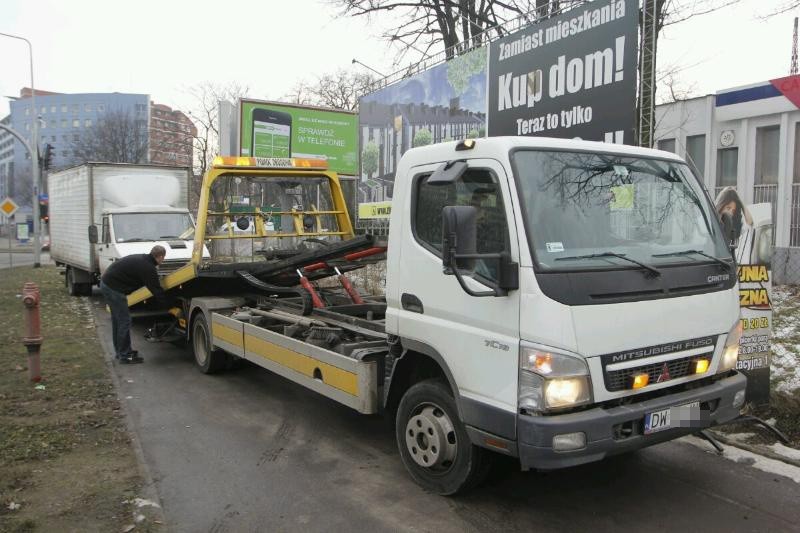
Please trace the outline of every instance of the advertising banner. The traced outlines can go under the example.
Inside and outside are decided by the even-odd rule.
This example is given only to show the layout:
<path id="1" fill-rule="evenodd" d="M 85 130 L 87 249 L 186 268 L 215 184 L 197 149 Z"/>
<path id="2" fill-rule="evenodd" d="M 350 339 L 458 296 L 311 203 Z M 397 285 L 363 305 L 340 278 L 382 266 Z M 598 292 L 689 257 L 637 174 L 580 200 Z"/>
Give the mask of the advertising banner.
<path id="1" fill-rule="evenodd" d="M 634 0 L 608 0 L 592 2 L 509 35 L 490 44 L 488 126 L 488 136 L 513 135 L 535 135 L 634 144 L 635 109 L 637 65 L 638 3 Z"/>
<path id="2" fill-rule="evenodd" d="M 390 218 L 391 212 L 391 204 L 390 200 L 385 202 L 372 202 L 360 203 L 358 207 L 358 219 L 386 219 Z"/>
<path id="3" fill-rule="evenodd" d="M 341 174 L 354 175 L 358 174 L 358 117 L 355 113 L 312 107 L 242 99 L 239 105 L 239 155 L 272 158 L 300 157 L 326 159 L 330 169 Z"/>
<path id="4" fill-rule="evenodd" d="M 481 137 L 486 135 L 486 48 L 480 48 L 360 98 L 359 106 L 359 133 L 361 149 L 361 176 L 358 203 L 388 201 L 391 197 L 395 170 L 401 156 L 410 148 L 452 140 Z"/>
<path id="5" fill-rule="evenodd" d="M 770 392 L 771 334 L 772 326 L 771 286 L 772 222 L 772 208 L 769 202 L 744 206 L 734 188 L 728 187 L 719 192 L 716 201 L 717 211 L 722 216 L 730 217 L 736 248 L 735 256 L 738 267 L 740 305 L 742 329 L 737 366 L 748 378 L 746 398 L 748 402 L 758 405 L 768 403 Z"/>

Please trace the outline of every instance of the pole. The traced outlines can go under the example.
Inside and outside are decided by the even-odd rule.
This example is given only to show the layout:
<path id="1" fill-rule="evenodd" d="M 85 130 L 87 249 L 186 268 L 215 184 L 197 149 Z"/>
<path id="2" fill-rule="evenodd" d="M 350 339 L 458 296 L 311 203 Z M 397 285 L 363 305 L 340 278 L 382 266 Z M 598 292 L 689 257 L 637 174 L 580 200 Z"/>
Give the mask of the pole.
<path id="1" fill-rule="evenodd" d="M 8 230 L 8 245 L 9 267 L 10 269 L 13 268 L 13 259 L 11 239 L 12 239 L 11 230 L 11 217 L 5 217 L 6 223 Z"/>
<path id="2" fill-rule="evenodd" d="M 31 117 L 32 121 L 30 151 L 31 155 L 33 191 L 32 198 L 33 222 L 33 238 L 34 268 L 41 267 L 40 258 L 41 253 L 40 238 L 40 213 L 38 199 L 40 184 L 39 151 L 38 150 L 38 117 L 36 112 L 33 67 L 32 45 L 30 41 L 24 37 L 0 32 L 0 35 L 24 41 L 28 45 L 29 51 L 29 55 L 31 90 Z"/>

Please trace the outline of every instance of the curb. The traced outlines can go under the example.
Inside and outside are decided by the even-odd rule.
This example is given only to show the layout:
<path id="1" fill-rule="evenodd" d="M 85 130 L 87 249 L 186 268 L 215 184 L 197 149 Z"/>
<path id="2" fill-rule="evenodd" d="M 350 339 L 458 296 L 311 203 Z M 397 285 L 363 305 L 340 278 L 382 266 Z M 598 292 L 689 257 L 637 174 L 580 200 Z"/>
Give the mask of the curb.
<path id="1" fill-rule="evenodd" d="M 152 512 L 160 522 L 161 527 L 167 528 L 162 502 L 158 493 L 157 486 L 147 463 L 126 403 L 119 395 L 121 384 L 113 363 L 113 348 L 108 337 L 101 335 L 98 330 L 98 341 L 103 348 L 103 356 L 119 400 L 120 409 L 123 413 L 126 427 L 137 462 L 139 472 L 144 481 L 143 496 L 157 504 L 158 508 Z M 100 327 L 97 318 L 97 313 L 104 310 L 95 306 L 91 297 L 81 297 L 92 314 L 96 330 Z"/>
<path id="2" fill-rule="evenodd" d="M 709 431 L 715 439 L 719 440 L 721 443 L 753 453 L 800 468 L 800 460 L 793 459 L 780 454 L 776 453 L 764 445 L 755 445 L 744 443 L 738 440 L 730 438 L 717 432 Z"/>

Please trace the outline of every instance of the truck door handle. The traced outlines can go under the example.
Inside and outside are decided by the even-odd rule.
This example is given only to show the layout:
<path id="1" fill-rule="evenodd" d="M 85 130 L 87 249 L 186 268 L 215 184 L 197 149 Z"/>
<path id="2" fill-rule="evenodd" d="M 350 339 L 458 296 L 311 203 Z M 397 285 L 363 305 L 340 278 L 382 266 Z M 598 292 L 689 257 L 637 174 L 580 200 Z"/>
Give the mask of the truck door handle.
<path id="1" fill-rule="evenodd" d="M 407 293 L 403 293 L 401 296 L 401 304 L 403 309 L 408 311 L 417 313 L 424 314 L 424 310 L 423 305 L 420 299 L 414 295 Z"/>

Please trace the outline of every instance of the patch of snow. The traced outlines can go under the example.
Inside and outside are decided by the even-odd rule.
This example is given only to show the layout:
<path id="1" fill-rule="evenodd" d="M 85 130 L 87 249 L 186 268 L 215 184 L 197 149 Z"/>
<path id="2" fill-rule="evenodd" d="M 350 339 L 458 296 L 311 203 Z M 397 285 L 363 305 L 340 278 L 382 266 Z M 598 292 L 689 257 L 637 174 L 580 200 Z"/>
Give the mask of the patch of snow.
<path id="1" fill-rule="evenodd" d="M 800 461 L 800 450 L 793 448 L 788 447 L 780 443 L 775 443 L 768 447 L 777 454 L 787 458 Z"/>
<path id="2" fill-rule="evenodd" d="M 136 498 L 132 500 L 132 502 L 136 507 L 140 508 L 146 506 L 150 506 L 158 508 L 160 507 L 157 503 L 151 500 L 144 499 L 140 498 Z"/>
<path id="3" fill-rule="evenodd" d="M 725 435 L 726 437 L 739 442 L 745 442 L 752 438 L 756 436 L 756 433 L 747 432 L 745 433 L 726 433 Z"/>
<path id="4" fill-rule="evenodd" d="M 800 485 L 800 468 L 783 462 L 778 460 L 771 459 L 733 446 L 724 446 L 723 457 L 731 461 L 742 464 L 746 464 L 764 472 L 783 476 L 792 480 Z M 714 448 L 706 441 L 697 437 L 690 436 L 680 438 L 681 442 L 682 441 L 709 452 L 715 452 Z"/>

